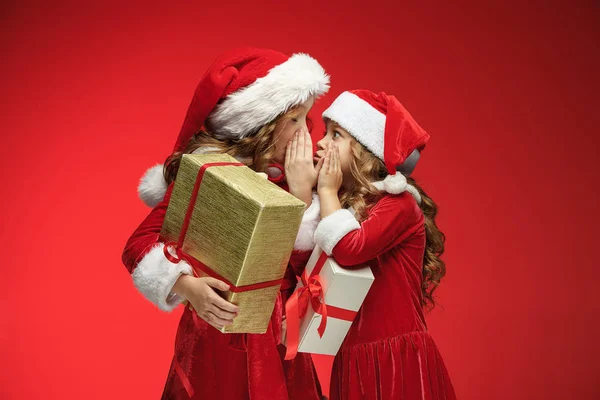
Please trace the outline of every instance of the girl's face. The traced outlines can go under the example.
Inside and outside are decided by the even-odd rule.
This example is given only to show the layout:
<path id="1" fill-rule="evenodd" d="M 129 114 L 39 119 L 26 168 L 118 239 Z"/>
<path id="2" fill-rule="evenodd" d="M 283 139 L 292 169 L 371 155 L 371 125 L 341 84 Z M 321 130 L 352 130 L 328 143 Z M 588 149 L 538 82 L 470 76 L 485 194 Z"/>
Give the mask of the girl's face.
<path id="1" fill-rule="evenodd" d="M 317 144 L 317 151 L 314 159 L 315 163 L 325 156 L 328 147 L 330 143 L 334 143 L 339 149 L 341 169 L 342 171 L 344 183 L 349 183 L 352 178 L 350 170 L 350 165 L 352 158 L 352 144 L 354 140 L 350 134 L 333 121 L 327 121 L 325 135 Z"/>
<path id="2" fill-rule="evenodd" d="M 282 121 L 277 125 L 275 133 L 275 152 L 274 161 L 282 165 L 285 163 L 286 146 L 293 136 L 298 131 L 308 131 L 307 122 L 307 116 L 315 101 L 314 96 L 312 96 L 288 113 Z"/>

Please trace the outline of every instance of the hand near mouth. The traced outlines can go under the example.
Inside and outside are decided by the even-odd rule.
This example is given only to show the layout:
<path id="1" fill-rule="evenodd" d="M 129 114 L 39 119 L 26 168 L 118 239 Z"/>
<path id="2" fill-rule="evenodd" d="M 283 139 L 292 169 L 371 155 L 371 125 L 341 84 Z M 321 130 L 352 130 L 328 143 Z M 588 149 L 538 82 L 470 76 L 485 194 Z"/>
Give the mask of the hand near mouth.
<path id="1" fill-rule="evenodd" d="M 321 162 L 317 162 L 317 168 L 314 164 L 315 160 L 311 137 L 307 131 L 298 131 L 288 143 L 286 150 L 285 165 L 285 173 L 290 193 L 302 200 L 309 206 L 312 202 L 312 191 L 316 184 Z"/>

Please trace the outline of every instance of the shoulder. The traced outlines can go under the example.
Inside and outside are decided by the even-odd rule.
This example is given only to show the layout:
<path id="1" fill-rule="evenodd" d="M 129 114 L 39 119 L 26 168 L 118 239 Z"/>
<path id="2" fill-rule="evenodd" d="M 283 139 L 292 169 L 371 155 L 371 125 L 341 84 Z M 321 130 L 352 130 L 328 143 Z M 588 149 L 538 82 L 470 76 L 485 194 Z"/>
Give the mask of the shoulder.
<path id="1" fill-rule="evenodd" d="M 386 215 L 392 218 L 395 216 L 404 218 L 413 221 L 418 222 L 423 219 L 423 212 L 414 198 L 409 192 L 404 192 L 399 194 L 386 194 L 370 209 L 369 216 L 378 215 Z"/>

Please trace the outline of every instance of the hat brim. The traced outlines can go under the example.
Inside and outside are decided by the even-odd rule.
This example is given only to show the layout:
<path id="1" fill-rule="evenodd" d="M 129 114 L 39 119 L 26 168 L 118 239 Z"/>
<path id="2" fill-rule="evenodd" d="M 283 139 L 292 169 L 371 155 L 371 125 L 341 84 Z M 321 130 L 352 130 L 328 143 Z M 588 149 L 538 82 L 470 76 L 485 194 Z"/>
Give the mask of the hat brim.
<path id="1" fill-rule="evenodd" d="M 239 139 L 250 135 L 294 106 L 302 103 L 312 96 L 319 97 L 329 90 L 329 77 L 321 65 L 313 58 L 306 54 L 298 53 L 290 57 L 287 61 L 272 68 L 267 75 L 257 80 L 243 89 L 233 93 L 223 100 L 208 117 L 208 122 L 214 130 L 213 134 L 222 139 Z"/>

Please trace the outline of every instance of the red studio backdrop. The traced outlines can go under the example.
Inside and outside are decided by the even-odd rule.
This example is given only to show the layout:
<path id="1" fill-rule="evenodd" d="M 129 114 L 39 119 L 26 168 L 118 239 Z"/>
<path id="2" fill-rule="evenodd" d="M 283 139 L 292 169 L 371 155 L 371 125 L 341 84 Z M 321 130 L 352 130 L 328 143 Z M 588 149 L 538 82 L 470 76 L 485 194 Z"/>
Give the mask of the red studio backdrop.
<path id="1" fill-rule="evenodd" d="M 429 327 L 443 355 L 460 399 L 597 399 L 600 395 L 599 303 L 596 290 L 600 274 L 597 233 L 599 221 L 599 78 L 600 6 L 597 1 L 546 2 L 420 2 L 418 6 L 401 1 L 379 2 L 242 2 L 110 3 L 5 1 L 0 4 L 1 104 L 0 180 L 3 184 L 0 239 L 3 246 L 0 399 L 152 399 L 160 396 L 170 362 L 180 310 L 166 315 L 138 295 L 119 257 L 126 239 L 149 210 L 137 199 L 136 186 L 146 168 L 165 159 L 171 149 L 199 77 L 221 51 L 246 44 L 288 52 L 306 52 L 317 58 L 332 76 L 332 90 L 314 106 L 314 139 L 321 134 L 320 112 L 344 89 L 363 88 L 395 94 L 433 137 L 415 175 L 440 206 L 439 225 L 447 236 L 447 276 L 438 292 L 440 305 L 429 316 Z M 314 356 L 322 384 L 328 391 L 331 357 Z"/>

